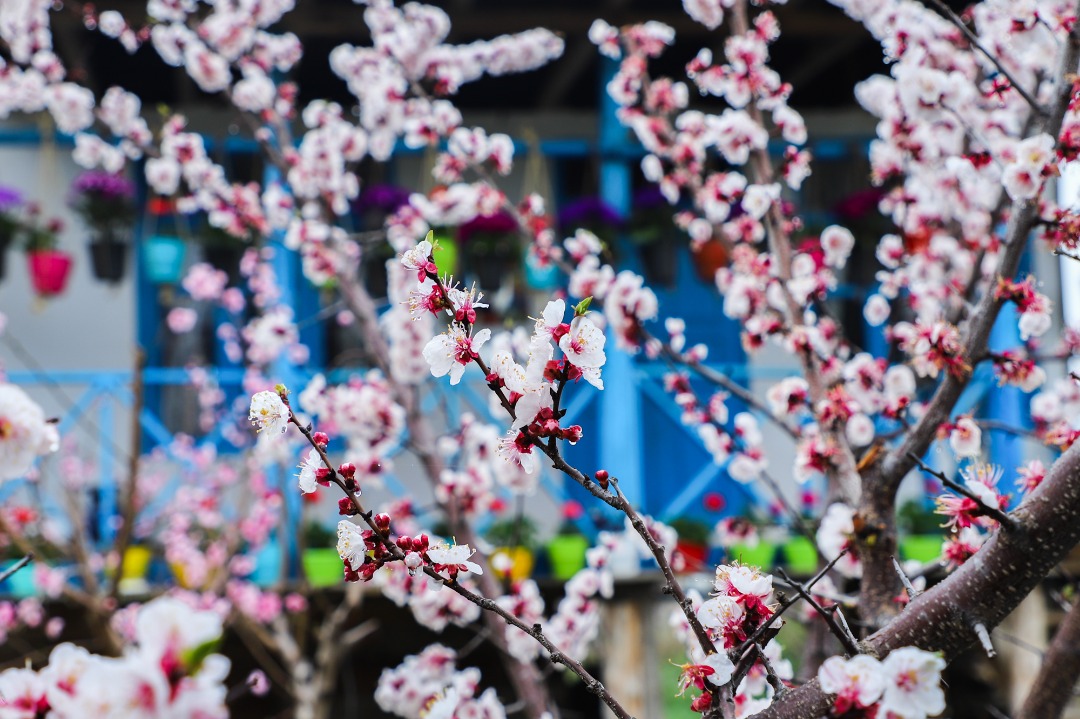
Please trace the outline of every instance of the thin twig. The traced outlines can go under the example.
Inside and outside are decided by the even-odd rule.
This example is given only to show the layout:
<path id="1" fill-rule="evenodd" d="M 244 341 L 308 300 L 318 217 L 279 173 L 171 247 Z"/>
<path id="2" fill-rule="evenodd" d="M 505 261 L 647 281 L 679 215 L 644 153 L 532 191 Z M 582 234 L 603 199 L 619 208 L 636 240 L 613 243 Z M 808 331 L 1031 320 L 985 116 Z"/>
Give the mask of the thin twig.
<path id="1" fill-rule="evenodd" d="M 787 690 L 787 688 L 777 674 L 771 663 L 760 644 L 755 644 L 754 647 L 766 671 L 767 682 L 773 687 L 776 697 L 782 696 Z"/>
<path id="2" fill-rule="evenodd" d="M 981 622 L 977 622 L 973 625 L 973 629 L 988 657 L 993 658 L 996 654 L 988 631 L 985 625 Z"/>
<path id="3" fill-rule="evenodd" d="M 942 472 L 933 469 L 914 453 L 909 453 L 909 457 L 914 460 L 921 470 L 935 477 L 946 487 L 975 502 L 978 507 L 980 513 L 992 518 L 1008 529 L 1015 529 L 1016 525 L 1012 518 L 1000 509 L 991 507 L 983 502 L 980 498 L 967 488 L 953 481 Z"/>
<path id="4" fill-rule="evenodd" d="M 1007 79 L 1013 89 L 1017 91 L 1036 113 L 1043 116 L 1047 115 L 1047 110 L 1038 103 L 1036 99 L 1023 88 L 1003 65 L 996 56 L 987 50 L 980 42 L 977 37 L 957 14 L 942 0 L 930 0 L 930 2 L 942 12 L 948 20 L 954 24 L 964 35 L 968 42 L 989 60 L 1003 77 Z"/>
<path id="5" fill-rule="evenodd" d="M 895 556 L 891 558 L 895 569 L 903 585 L 907 591 L 910 600 L 914 600 L 921 592 L 917 589 L 914 586 L 902 568 Z"/>
<path id="6" fill-rule="evenodd" d="M 1080 262 L 1080 256 L 1069 253 L 1061 250 L 1055 249 L 1052 254 L 1060 256 L 1079 262 Z"/>
<path id="7" fill-rule="evenodd" d="M 857 640 L 851 634 L 850 629 L 845 630 L 837 620 L 834 614 L 824 609 L 803 585 L 791 579 L 782 568 L 777 570 L 778 574 L 810 604 L 812 608 L 824 618 L 830 630 L 842 644 L 850 655 L 856 655 L 860 653 Z"/>
<path id="8" fill-rule="evenodd" d="M 2 572 L 0 572 L 0 583 L 13 575 L 32 561 L 35 556 L 31 553 L 28 554 L 11 566 Z"/>

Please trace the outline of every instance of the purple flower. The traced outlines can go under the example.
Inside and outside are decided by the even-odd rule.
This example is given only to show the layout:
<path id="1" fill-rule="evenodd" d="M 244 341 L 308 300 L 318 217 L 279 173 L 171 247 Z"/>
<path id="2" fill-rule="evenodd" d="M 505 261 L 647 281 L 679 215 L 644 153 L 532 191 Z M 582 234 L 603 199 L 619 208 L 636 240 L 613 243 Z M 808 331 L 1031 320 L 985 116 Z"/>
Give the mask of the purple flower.
<path id="1" fill-rule="evenodd" d="M 509 214 L 501 211 L 495 214 L 486 216 L 478 216 L 458 227 L 458 238 L 460 242 L 467 243 L 474 234 L 489 234 L 512 233 L 518 229 L 517 221 Z"/>
<path id="2" fill-rule="evenodd" d="M 0 185 L 0 212 L 7 212 L 12 210 L 19 206 L 23 203 L 23 196 L 16 188 Z"/>
<path id="3" fill-rule="evenodd" d="M 121 175 L 100 171 L 88 171 L 81 174 L 73 183 L 72 190 L 74 195 L 94 195 L 101 200 L 110 200 L 129 199 L 134 196 L 134 184 L 125 177 Z"/>
<path id="4" fill-rule="evenodd" d="M 403 187 L 385 184 L 368 186 L 357 198 L 354 202 L 354 211 L 360 215 L 370 209 L 378 210 L 387 214 L 391 214 L 395 212 L 408 201 L 411 191 Z"/>
<path id="5" fill-rule="evenodd" d="M 615 228 L 621 227 L 623 219 L 619 212 L 610 205 L 597 197 L 587 197 L 568 204 L 558 213 L 558 224 L 565 232 L 580 226 L 587 226 L 604 225 Z"/>
<path id="6" fill-rule="evenodd" d="M 835 205 L 834 210 L 841 221 L 849 222 L 861 219 L 865 217 L 876 210 L 881 199 L 885 192 L 879 188 L 872 188 L 858 191 L 844 198 Z"/>

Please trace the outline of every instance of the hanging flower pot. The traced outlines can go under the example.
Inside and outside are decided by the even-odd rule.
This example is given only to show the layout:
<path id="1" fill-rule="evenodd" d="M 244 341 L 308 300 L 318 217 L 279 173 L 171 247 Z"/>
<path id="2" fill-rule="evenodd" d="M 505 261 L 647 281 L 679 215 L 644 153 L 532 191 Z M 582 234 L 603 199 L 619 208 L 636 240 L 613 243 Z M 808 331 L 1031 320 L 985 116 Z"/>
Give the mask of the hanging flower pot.
<path id="1" fill-rule="evenodd" d="M 553 262 L 543 265 L 537 261 L 532 253 L 526 253 L 524 263 L 525 280 L 532 289 L 549 291 L 558 287 L 561 283 L 561 273 L 558 266 Z"/>
<path id="2" fill-rule="evenodd" d="M 3 279 L 6 274 L 6 262 L 7 250 L 12 238 L 10 236 L 6 236 L 0 233 L 0 279 Z"/>
<path id="3" fill-rule="evenodd" d="M 124 276 L 128 251 L 128 242 L 113 231 L 104 231 L 94 236 L 89 245 L 92 271 L 96 279 L 113 284 L 118 283 Z"/>
<path id="4" fill-rule="evenodd" d="M 64 251 L 52 249 L 34 250 L 28 253 L 28 265 L 32 284 L 36 293 L 43 297 L 54 296 L 64 292 L 73 262 L 72 257 Z"/>
<path id="5" fill-rule="evenodd" d="M 678 247 L 673 237 L 668 234 L 663 234 L 655 240 L 641 245 L 639 250 L 642 263 L 642 268 L 647 282 L 654 286 L 672 287 L 676 285 L 678 258 Z"/>
<path id="6" fill-rule="evenodd" d="M 713 238 L 701 244 L 692 254 L 697 274 L 702 281 L 711 284 L 715 281 L 716 272 L 720 269 L 727 266 L 729 261 L 729 254 L 727 246 L 720 240 Z"/>
<path id="7" fill-rule="evenodd" d="M 155 284 L 174 284 L 180 281 L 183 271 L 186 254 L 186 243 L 178 237 L 163 235 L 152 235 L 144 240 L 142 248 L 142 259 L 143 269 L 148 279 Z"/>

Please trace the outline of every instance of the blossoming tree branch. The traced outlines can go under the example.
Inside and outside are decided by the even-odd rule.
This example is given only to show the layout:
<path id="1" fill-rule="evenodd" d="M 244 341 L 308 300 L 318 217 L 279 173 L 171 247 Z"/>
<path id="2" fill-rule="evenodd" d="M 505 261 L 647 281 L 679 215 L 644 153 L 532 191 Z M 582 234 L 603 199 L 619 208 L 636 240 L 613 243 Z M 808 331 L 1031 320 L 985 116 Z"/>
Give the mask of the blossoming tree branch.
<path id="1" fill-rule="evenodd" d="M 884 189 L 879 209 L 896 229 L 877 243 L 877 290 L 864 303 L 865 320 L 884 329 L 893 353 L 877 358 L 853 345 L 825 305 L 855 246 L 851 230 L 826 227 L 816 247 L 799 242 L 800 210 L 788 200 L 812 171 L 805 122 L 787 102 L 793 90 L 767 63 L 782 28 L 766 2 L 683 0 L 690 17 L 724 37 L 722 54 L 702 48 L 680 78 L 654 77 L 649 65 L 674 42 L 674 29 L 655 20 L 618 28 L 597 19 L 588 37 L 620 67 L 607 88 L 622 122 L 644 147 L 643 174 L 659 188 L 695 250 L 719 240 L 731 261 L 714 276 L 726 316 L 738 321 L 747 352 L 775 343 L 796 359 L 802 372 L 777 381 L 760 397 L 709 365 L 705 346 L 687 347 L 685 322 L 667 317 L 641 276 L 608 265 L 604 244 L 586 229 L 560 238 L 548 223 L 542 196 L 510 197 L 498 184 L 514 164 L 511 138 L 466 125 L 451 98 L 464 83 L 537 68 L 559 57 L 564 41 L 543 28 L 459 46 L 446 43 L 451 20 L 436 7 L 371 0 L 364 11 L 372 45 L 336 47 L 329 62 L 359 103 L 355 120 L 336 103 L 319 100 L 297 107 L 298 89 L 287 77 L 303 53 L 297 37 L 273 30 L 292 0 L 149 0 L 145 20 L 71 3 L 62 8 L 132 52 L 144 45 L 231 104 L 278 173 L 264 184 L 235 182 L 179 114 L 152 122 L 136 95 L 114 86 L 100 96 L 70 80 L 49 33 L 52 2 L 29 0 L 0 7 L 2 114 L 46 112 L 75 140 L 75 161 L 114 173 L 139 160 L 149 189 L 251 247 L 242 262 L 243 290 L 205 264 L 192 267 L 183 289 L 237 316 L 251 303 L 253 320 L 221 338 L 247 368 L 243 413 L 260 430 L 253 457 L 299 460 L 298 491 L 339 490 L 338 548 L 345 582 L 372 582 L 430 629 L 484 622 L 489 638 L 505 656 L 515 697 L 499 697 L 449 648 L 436 644 L 383 673 L 375 701 L 402 717 L 506 716 L 508 704 L 537 719 L 560 715 L 541 677 L 548 664 L 572 672 L 620 718 L 631 713 L 582 663 L 599 629 L 599 607 L 612 588 L 611 558 L 626 542 L 654 560 L 674 601 L 675 631 L 687 647 L 678 687 L 691 708 L 707 717 L 930 717 L 946 709 L 939 674 L 971 644 L 994 651 L 990 633 L 1080 542 L 1080 382 L 1063 368 L 1080 350 L 1080 333 L 1066 331 L 1061 347 L 1040 347 L 1055 312 L 1035 277 L 1019 274 L 1025 252 L 1076 258 L 1079 223 L 1074 197 L 1055 202 L 1051 181 L 1080 150 L 1077 2 L 986 0 L 957 17 L 946 5 L 900 0 L 835 1 L 880 42 L 891 72 L 858 85 L 857 100 L 881 121 L 871 149 L 872 181 Z M 601 391 L 607 357 L 617 351 L 668 363 L 671 398 L 717 463 L 739 482 L 776 488 L 765 447 L 767 432 L 781 432 L 796 442 L 795 481 L 824 480 L 830 503 L 813 535 L 822 571 L 802 583 L 736 562 L 718 566 L 709 598 L 684 590 L 673 568 L 674 531 L 640 512 L 606 468 L 576 466 L 572 445 L 595 428 L 566 422 L 566 401 L 586 383 Z M 547 465 L 623 516 L 625 533 L 603 533 L 552 612 L 531 579 L 500 587 L 478 545 L 475 525 L 502 491 L 530 495 Z M 440 266 L 432 230 L 498 212 L 511 215 L 534 263 L 564 271 L 568 283 L 529 324 L 512 332 L 479 326 L 488 288 L 462 285 Z M 283 250 L 299 253 L 307 280 L 338 292 L 346 320 L 359 327 L 374 368 L 342 385 L 318 376 L 303 388 L 279 385 L 278 366 L 305 357 L 293 309 L 282 302 L 272 258 Z M 380 236 L 397 254 L 387 264 L 389 309 L 381 313 L 356 271 L 370 245 L 345 229 L 360 160 L 388 161 L 397 144 L 440 149 L 433 172 L 440 189 L 414 195 L 389 217 Z M 119 633 L 165 668 L 140 716 L 217 716 L 226 711 L 222 669 L 207 644 L 219 625 L 172 641 L 166 655 L 146 632 Z M 1005 467 L 987 464 L 983 419 L 956 409 L 979 366 L 989 364 L 998 381 L 1030 393 L 1035 432 L 1055 459 Z M 896 493 L 905 476 L 925 471 L 943 482 L 938 509 L 950 531 L 941 551 L 949 576 L 928 588 L 897 562 Z M 132 672 L 130 665 L 58 649 L 44 669 L 0 673 L 0 689 L 34 711 L 63 713 L 66 697 L 109 683 L 93 672 Z M 406 435 L 449 530 L 439 537 L 408 501 L 370 508 L 362 490 L 378 480 Z M 5 477 L 15 477 L 55 445 L 39 408 L 19 391 L 2 388 L 0 410 Z M 800 602 L 836 643 L 812 681 L 797 686 L 775 635 Z M 468 415 L 437 426 L 420 403 L 434 380 L 455 385 L 471 378 L 484 384 L 501 425 Z M 1070 615 L 1036 685 L 1022 718 L 1059 716 L 1080 668 L 1055 659 L 1078 630 Z M 990 350 L 990 331 L 1001 321 L 1016 324 L 1016 347 Z M 937 471 L 924 460 L 935 444 L 956 459 L 957 473 Z M 201 686 L 215 685 L 178 709 L 175 687 Z M 174 309 L 168 321 L 174 332 L 190 331 L 191 317 Z M 695 110 L 691 90 L 723 110 Z M 94 609 L 118 622 L 115 603 L 95 602 Z M 288 657 L 298 651 L 283 634 L 275 649 Z M 334 439 L 345 442 L 340 462 L 329 450 Z M 137 693 L 142 685 L 133 680 L 111 685 Z M 732 395 L 748 409 L 728 411 Z M 1002 482 L 1016 482 L 1017 502 Z"/>

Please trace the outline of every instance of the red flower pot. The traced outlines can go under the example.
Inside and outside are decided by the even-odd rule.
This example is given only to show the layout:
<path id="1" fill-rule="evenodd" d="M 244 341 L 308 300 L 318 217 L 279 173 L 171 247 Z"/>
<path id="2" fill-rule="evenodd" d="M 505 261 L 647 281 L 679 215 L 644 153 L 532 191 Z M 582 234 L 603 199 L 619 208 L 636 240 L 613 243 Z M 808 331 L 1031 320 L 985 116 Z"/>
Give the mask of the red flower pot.
<path id="1" fill-rule="evenodd" d="M 708 240 L 699 246 L 692 254 L 692 258 L 699 277 L 702 281 L 708 284 L 714 283 L 716 274 L 718 270 L 728 265 L 730 259 L 728 249 L 721 240 L 713 238 Z"/>
<path id="2" fill-rule="evenodd" d="M 678 540 L 676 547 L 678 554 L 681 554 L 684 564 L 682 571 L 687 572 L 701 572 L 707 567 L 708 549 L 706 545 L 696 543 L 682 540 Z"/>
<path id="3" fill-rule="evenodd" d="M 72 258 L 68 253 L 58 250 L 39 250 L 28 253 L 28 263 L 31 280 L 36 293 L 44 297 L 56 295 L 62 292 L 66 286 L 72 265 Z"/>

